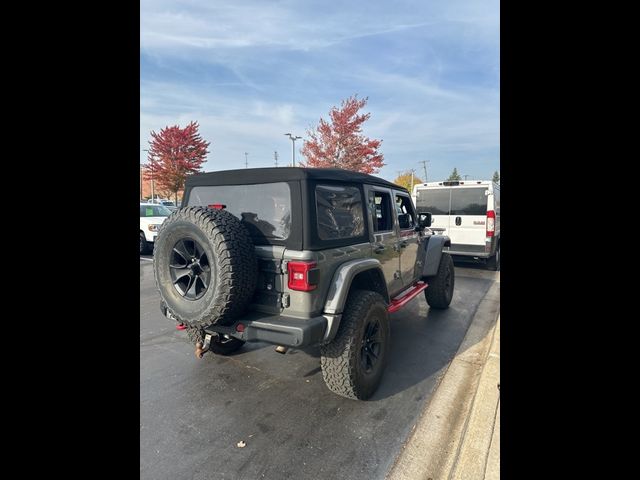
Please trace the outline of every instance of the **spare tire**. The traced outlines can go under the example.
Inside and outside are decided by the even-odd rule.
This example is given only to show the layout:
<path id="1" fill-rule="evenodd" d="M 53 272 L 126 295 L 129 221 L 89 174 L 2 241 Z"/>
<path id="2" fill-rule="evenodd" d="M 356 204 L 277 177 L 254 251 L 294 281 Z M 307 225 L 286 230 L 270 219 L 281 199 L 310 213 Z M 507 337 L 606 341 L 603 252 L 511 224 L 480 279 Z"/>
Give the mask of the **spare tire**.
<path id="1" fill-rule="evenodd" d="M 257 263 L 254 246 L 246 229 L 237 218 L 226 210 L 214 210 L 202 207 L 187 207 L 176 210 L 162 223 L 155 241 L 153 262 L 155 281 L 162 300 L 177 320 L 191 327 L 202 328 L 212 324 L 228 325 L 244 311 L 255 291 L 257 274 Z"/>

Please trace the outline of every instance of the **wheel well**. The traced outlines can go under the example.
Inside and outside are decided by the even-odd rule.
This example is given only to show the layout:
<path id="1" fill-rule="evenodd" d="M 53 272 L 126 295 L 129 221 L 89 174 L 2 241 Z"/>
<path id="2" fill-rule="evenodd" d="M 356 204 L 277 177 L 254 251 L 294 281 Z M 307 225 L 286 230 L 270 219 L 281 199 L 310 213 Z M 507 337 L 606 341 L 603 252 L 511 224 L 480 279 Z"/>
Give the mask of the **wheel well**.
<path id="1" fill-rule="evenodd" d="M 354 278 L 350 287 L 350 291 L 358 289 L 374 291 L 381 294 L 387 303 L 389 303 L 389 298 L 388 293 L 382 272 L 378 268 L 374 268 L 358 273 Z"/>

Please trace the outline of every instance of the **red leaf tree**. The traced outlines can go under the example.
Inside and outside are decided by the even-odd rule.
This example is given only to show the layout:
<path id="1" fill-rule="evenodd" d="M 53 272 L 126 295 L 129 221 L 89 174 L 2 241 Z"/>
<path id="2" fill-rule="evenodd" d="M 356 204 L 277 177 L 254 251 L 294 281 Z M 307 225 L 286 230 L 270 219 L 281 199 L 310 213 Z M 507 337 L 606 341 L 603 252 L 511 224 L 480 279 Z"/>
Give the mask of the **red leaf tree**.
<path id="1" fill-rule="evenodd" d="M 333 107 L 329 113 L 331 124 L 321 118 L 318 125 L 314 129 L 306 131 L 310 138 L 304 141 L 301 153 L 306 157 L 306 162 L 302 162 L 303 166 L 321 168 L 338 168 L 366 173 L 377 173 L 384 164 L 383 159 L 383 154 L 378 151 L 382 140 L 370 139 L 362 134 L 362 124 L 370 118 L 370 113 L 358 114 L 359 110 L 366 105 L 368 97 L 358 100 L 357 94 L 342 101 L 341 108 Z"/>
<path id="2" fill-rule="evenodd" d="M 151 132 L 152 141 L 149 142 L 150 146 L 148 153 L 148 164 L 145 169 L 145 179 L 157 182 L 160 190 L 168 191 L 173 193 L 177 205 L 177 192 L 183 189 L 187 175 L 198 172 L 208 153 L 207 147 L 211 144 L 203 140 L 198 131 L 199 127 L 198 123 L 192 121 L 185 128 L 181 128 L 177 125 L 161 129 L 160 133 Z"/>

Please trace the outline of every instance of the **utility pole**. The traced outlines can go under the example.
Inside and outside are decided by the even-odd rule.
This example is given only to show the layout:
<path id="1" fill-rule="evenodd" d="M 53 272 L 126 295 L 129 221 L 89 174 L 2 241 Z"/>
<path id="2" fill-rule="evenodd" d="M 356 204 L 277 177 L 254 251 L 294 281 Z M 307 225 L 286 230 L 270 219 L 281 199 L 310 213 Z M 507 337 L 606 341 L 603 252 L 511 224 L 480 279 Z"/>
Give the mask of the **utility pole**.
<path id="1" fill-rule="evenodd" d="M 427 170 L 426 163 L 429 163 L 429 160 L 422 160 L 424 161 L 420 161 L 417 163 L 422 163 L 423 165 L 425 178 L 424 181 L 426 184 L 427 180 Z"/>
<path id="2" fill-rule="evenodd" d="M 294 136 L 290 133 L 285 133 L 284 135 L 289 137 L 292 141 L 292 166 L 295 167 L 295 141 L 302 138 L 303 137 L 298 136 Z"/>
<path id="3" fill-rule="evenodd" d="M 412 195 L 414 182 L 414 177 L 415 169 L 411 169 L 411 185 L 410 192 Z"/>
<path id="4" fill-rule="evenodd" d="M 248 153 L 246 152 L 244 152 L 245 158 L 245 168 L 248 168 L 248 161 L 247 156 L 248 158 Z"/>
<path id="5" fill-rule="evenodd" d="M 278 165 L 278 152 L 276 151 L 274 151 L 275 166 L 277 169 Z"/>

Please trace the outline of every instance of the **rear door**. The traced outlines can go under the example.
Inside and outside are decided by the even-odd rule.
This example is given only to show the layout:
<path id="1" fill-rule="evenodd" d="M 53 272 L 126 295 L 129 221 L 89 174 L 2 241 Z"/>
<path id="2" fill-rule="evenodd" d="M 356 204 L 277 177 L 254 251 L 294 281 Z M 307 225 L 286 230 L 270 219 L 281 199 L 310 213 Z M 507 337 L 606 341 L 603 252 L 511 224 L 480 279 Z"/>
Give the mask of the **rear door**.
<path id="1" fill-rule="evenodd" d="M 420 189 L 416 192 L 416 207 L 418 212 L 430 212 L 432 215 L 432 220 L 431 229 L 440 234 L 447 235 L 450 222 L 450 217 L 449 213 L 450 207 L 451 187 L 428 187 L 430 188 Z"/>
<path id="2" fill-rule="evenodd" d="M 369 203 L 369 210 L 371 215 L 373 238 L 373 258 L 377 258 L 380 262 L 390 296 L 402 290 L 402 283 L 400 265 L 400 251 L 398 247 L 398 235 L 395 227 L 394 202 L 391 190 L 381 187 L 367 186 Z"/>
<path id="3" fill-rule="evenodd" d="M 448 234 L 451 240 L 451 251 L 484 252 L 486 237 L 486 219 L 488 195 L 488 186 L 472 186 L 460 185 L 451 188 L 450 216 Z"/>

